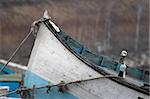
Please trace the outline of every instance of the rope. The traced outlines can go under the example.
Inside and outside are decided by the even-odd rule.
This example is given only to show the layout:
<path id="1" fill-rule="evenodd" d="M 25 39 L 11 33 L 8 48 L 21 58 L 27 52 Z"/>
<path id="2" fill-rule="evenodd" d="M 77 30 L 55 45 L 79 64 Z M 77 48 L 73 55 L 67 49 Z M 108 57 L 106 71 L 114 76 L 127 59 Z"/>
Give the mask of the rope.
<path id="1" fill-rule="evenodd" d="M 11 91 L 5 94 L 1 94 L 0 97 L 1 97 L 11 94 L 16 93 L 18 89 Z"/>
<path id="2" fill-rule="evenodd" d="M 29 37 L 33 32 L 34 34 L 35 26 L 35 25 L 43 21 L 46 21 L 41 19 L 37 21 L 34 21 L 31 26 L 30 32 L 28 34 L 21 42 L 14 52 L 12 54 L 6 63 L 0 70 L 1 73 L 3 70 L 14 57 L 17 53 L 24 43 Z"/>
<path id="3" fill-rule="evenodd" d="M 24 38 L 20 44 L 13 53 L 10 57 L 6 63 L 0 70 L 1 73 L 3 70 L 13 58 L 21 47 L 30 35 L 32 32 L 31 30 L 28 35 Z"/>
<path id="4" fill-rule="evenodd" d="M 121 77 L 120 77 L 112 75 L 108 75 L 106 76 L 105 76 L 93 78 L 88 79 L 84 80 L 79 80 L 67 83 L 64 84 L 65 86 L 70 84 L 79 83 L 83 82 L 88 81 L 99 79 L 104 78 L 123 78 Z M 13 91 L 11 91 L 5 94 L 1 95 L 0 96 L 0 97 L 5 96 L 9 94 L 18 93 L 19 92 L 26 91 L 33 90 L 33 88 L 19 88 Z M 36 89 L 38 89 L 48 88 L 48 91 L 51 87 L 60 86 L 61 84 L 60 82 L 59 84 L 51 85 L 47 85 L 38 87 L 34 87 L 34 91 Z"/>

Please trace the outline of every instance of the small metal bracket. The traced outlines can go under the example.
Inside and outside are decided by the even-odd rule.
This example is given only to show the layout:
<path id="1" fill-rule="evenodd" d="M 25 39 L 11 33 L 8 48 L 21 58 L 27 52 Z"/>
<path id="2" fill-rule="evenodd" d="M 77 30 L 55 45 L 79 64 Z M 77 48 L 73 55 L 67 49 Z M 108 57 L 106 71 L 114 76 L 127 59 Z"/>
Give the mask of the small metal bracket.
<path id="1" fill-rule="evenodd" d="M 58 84 L 59 90 L 59 91 L 63 93 L 67 90 L 68 90 L 68 88 L 64 81 L 61 81 L 59 85 Z"/>

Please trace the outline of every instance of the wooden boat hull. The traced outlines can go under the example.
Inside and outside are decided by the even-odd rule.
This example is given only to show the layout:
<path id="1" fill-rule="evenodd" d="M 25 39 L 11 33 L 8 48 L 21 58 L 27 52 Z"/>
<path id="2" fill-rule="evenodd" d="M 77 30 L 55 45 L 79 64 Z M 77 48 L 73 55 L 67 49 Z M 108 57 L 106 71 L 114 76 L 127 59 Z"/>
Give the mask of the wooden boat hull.
<path id="1" fill-rule="evenodd" d="M 28 88 L 33 88 L 33 86 L 37 87 L 47 85 L 59 84 L 62 81 L 66 83 L 79 80 L 84 80 L 96 77 L 103 77 L 104 75 L 90 67 L 87 63 L 84 62 L 80 59 L 67 48 L 60 41 L 53 32 L 47 28 L 46 23 L 41 23 L 40 26 L 32 51 L 28 65 L 28 69 L 26 73 L 24 81 L 25 81 L 25 86 Z M 146 99 L 148 99 L 149 95 L 143 93 L 123 85 L 111 79 L 105 78 L 101 78 L 103 79 L 99 79 L 88 81 L 77 83 L 72 84 L 68 85 L 68 90 L 64 92 L 59 92 L 59 91 L 58 87 L 53 87 L 49 93 L 47 93 L 47 88 L 39 89 L 35 90 L 34 95 L 35 99 L 51 99 L 49 98 L 56 99 L 136 99 L 139 97 Z"/>

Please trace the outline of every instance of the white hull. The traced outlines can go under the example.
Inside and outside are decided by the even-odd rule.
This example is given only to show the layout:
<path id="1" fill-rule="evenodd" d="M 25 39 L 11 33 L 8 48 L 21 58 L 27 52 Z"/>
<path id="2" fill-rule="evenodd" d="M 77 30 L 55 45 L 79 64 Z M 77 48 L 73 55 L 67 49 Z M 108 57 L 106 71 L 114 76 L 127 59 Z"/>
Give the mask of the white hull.
<path id="1" fill-rule="evenodd" d="M 58 84 L 62 81 L 65 81 L 65 83 L 72 82 L 72 81 L 89 79 L 95 77 L 102 77 L 103 75 L 99 73 L 90 67 L 79 59 L 64 46 L 54 35 L 46 26 L 44 23 L 41 23 L 40 26 L 35 42 L 30 59 L 28 66 L 28 72 L 32 73 L 38 76 L 46 81 L 51 84 Z M 67 92 L 73 95 L 78 99 L 136 99 L 139 97 L 141 97 L 145 99 L 149 99 L 149 96 L 127 87 L 118 83 L 107 78 L 103 78 L 103 79 L 88 81 L 76 84 L 72 84 L 68 85 L 69 90 Z M 40 86 L 45 85 L 47 84 L 42 81 L 38 81 L 38 79 L 34 79 L 32 75 L 26 74 L 25 81 L 26 88 L 27 87 L 32 87 L 33 85 Z M 43 94 L 38 92 L 34 94 Z M 49 97 L 45 98 L 46 99 Z M 38 99 L 38 95 L 37 98 Z"/>

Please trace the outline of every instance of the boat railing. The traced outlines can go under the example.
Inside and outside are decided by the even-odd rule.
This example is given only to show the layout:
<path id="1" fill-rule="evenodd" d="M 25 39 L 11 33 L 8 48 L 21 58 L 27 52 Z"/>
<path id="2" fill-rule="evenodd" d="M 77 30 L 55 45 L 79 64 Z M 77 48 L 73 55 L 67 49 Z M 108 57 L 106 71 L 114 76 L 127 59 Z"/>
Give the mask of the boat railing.
<path id="1" fill-rule="evenodd" d="M 77 41 L 73 39 L 64 32 L 62 30 L 58 33 L 57 33 L 60 39 L 62 39 L 62 41 L 66 43 L 74 52 L 84 58 L 97 65 L 98 66 L 113 70 L 114 71 L 117 73 L 119 73 L 120 68 L 121 64 L 116 61 L 115 59 L 105 56 L 99 56 L 95 54 L 88 49 L 83 45 Z M 127 75 L 133 78 L 135 78 L 141 81 L 145 84 L 145 83 L 149 85 L 150 85 L 149 78 L 149 73 L 150 75 L 149 71 L 145 71 L 134 67 L 127 66 L 127 70 L 126 71 Z"/>

